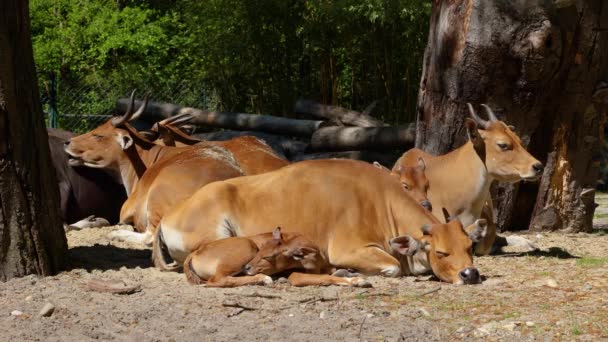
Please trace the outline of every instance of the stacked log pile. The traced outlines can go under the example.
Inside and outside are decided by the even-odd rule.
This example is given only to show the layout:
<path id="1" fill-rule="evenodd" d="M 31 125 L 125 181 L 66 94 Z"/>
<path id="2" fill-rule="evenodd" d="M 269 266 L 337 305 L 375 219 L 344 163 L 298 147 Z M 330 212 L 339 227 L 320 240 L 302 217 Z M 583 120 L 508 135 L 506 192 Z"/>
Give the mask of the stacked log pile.
<path id="1" fill-rule="evenodd" d="M 362 112 L 335 106 L 324 105 L 310 100 L 298 100 L 293 111 L 302 119 L 295 119 L 256 114 L 211 111 L 165 103 L 150 102 L 142 116 L 143 120 L 151 123 L 179 114 L 187 113 L 194 116 L 190 123 L 198 126 L 207 132 L 194 134 L 196 137 L 207 140 L 224 140 L 243 135 L 252 135 L 265 140 L 269 145 L 292 161 L 326 158 L 345 158 L 369 161 L 378 161 L 387 166 L 391 166 L 403 150 L 411 148 L 415 140 L 415 124 L 410 124 L 403 126 L 388 126 L 370 115 L 376 103 L 372 104 Z M 127 98 L 117 100 L 116 112 L 124 112 L 128 104 Z M 139 106 L 140 102 L 136 101 L 135 107 Z M 210 129 L 221 130 L 209 132 Z"/>

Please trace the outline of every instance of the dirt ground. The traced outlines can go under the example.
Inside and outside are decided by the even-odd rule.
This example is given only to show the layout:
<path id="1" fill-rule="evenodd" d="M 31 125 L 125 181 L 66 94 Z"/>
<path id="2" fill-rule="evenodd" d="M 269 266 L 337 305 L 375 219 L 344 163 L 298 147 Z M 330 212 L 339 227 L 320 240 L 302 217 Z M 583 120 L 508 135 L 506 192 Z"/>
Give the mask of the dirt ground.
<path id="1" fill-rule="evenodd" d="M 370 277 L 373 289 L 333 287 L 293 288 L 282 282 L 269 287 L 257 286 L 227 289 L 211 289 L 187 284 L 183 274 L 159 272 L 150 265 L 150 251 L 126 243 L 111 241 L 105 236 L 116 227 L 68 232 L 71 264 L 70 270 L 53 277 L 42 278 L 31 276 L 0 284 L 0 341 L 111 340 L 158 341 L 314 341 L 331 340 L 360 341 L 451 340 L 608 340 L 608 231 L 602 229 L 593 234 L 526 234 L 542 249 L 536 252 L 475 258 L 476 264 L 486 279 L 481 285 L 455 286 L 424 277 L 407 277 L 396 279 Z M 121 280 L 130 285 L 141 285 L 141 291 L 123 295 L 91 291 L 84 285 L 92 278 Z M 39 317 L 39 312 L 46 303 L 52 303 L 56 308 L 50 317 Z"/>

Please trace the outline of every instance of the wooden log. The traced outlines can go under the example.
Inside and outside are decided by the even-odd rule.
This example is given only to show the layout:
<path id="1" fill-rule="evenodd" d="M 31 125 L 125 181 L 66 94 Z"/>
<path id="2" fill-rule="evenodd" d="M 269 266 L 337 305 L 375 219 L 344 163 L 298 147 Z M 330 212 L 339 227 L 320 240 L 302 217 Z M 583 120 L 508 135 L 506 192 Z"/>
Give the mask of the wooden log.
<path id="1" fill-rule="evenodd" d="M 190 121 L 192 124 L 238 130 L 252 130 L 285 135 L 294 136 L 308 137 L 312 135 L 314 131 L 318 129 L 322 121 L 310 120 L 301 120 L 291 119 L 266 115 L 258 115 L 242 113 L 224 112 L 210 111 L 187 107 L 182 107 L 174 104 L 149 102 L 145 112 L 141 115 L 144 120 L 155 121 L 167 118 L 178 114 L 187 113 L 195 117 Z M 118 100 L 116 106 L 116 112 L 121 113 L 127 109 L 129 99 L 124 98 Z M 140 104 L 139 99 L 135 104 L 136 109 Z"/>
<path id="2" fill-rule="evenodd" d="M 412 123 L 407 126 L 395 127 L 327 127 L 321 128 L 314 133 L 311 139 L 311 147 L 313 151 L 337 151 L 360 150 L 379 150 L 397 148 L 408 148 L 413 146 L 415 139 L 415 124 Z"/>
<path id="3" fill-rule="evenodd" d="M 347 109 L 342 107 L 325 105 L 310 100 L 300 99 L 295 103 L 295 110 L 296 114 L 312 115 L 318 117 L 325 118 L 331 120 L 337 120 L 342 123 L 361 127 L 379 127 L 384 125 L 381 121 L 374 118 L 367 114 Z M 375 102 L 366 109 L 367 113 L 371 112 L 371 109 L 375 106 Z"/>
<path id="4" fill-rule="evenodd" d="M 305 142 L 278 135 L 252 131 L 243 131 L 223 130 L 223 131 L 204 133 L 198 133 L 194 134 L 194 137 L 205 140 L 216 141 L 222 141 L 241 136 L 254 136 L 263 140 L 274 150 L 288 159 L 290 159 L 296 155 L 304 153 L 309 144 Z"/>
<path id="5" fill-rule="evenodd" d="M 388 168 L 392 167 L 401 154 L 399 153 L 390 153 L 374 151 L 342 151 L 340 152 L 325 152 L 306 154 L 300 154 L 291 159 L 292 162 L 302 161 L 306 160 L 325 159 L 337 158 L 342 159 L 352 159 L 365 161 L 371 163 L 376 161 Z"/>

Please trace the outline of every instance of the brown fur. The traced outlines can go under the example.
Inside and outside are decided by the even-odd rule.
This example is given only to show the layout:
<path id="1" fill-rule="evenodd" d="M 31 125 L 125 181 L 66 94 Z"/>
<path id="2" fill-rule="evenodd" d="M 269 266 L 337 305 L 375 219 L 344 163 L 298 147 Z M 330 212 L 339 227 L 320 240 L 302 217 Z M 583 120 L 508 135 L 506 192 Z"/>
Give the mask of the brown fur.
<path id="1" fill-rule="evenodd" d="M 540 175 L 532 166 L 540 165 L 539 161 L 530 155 L 521 144 L 519 137 L 505 124 L 500 121 L 491 121 L 485 129 L 480 128 L 475 121 L 468 119 L 467 123 L 470 139 L 465 145 L 447 154 L 440 156 L 434 156 L 416 148 L 409 150 L 402 155 L 393 168 L 413 166 L 417 164 L 419 158 L 423 158 L 427 166 L 425 172 L 430 184 L 428 197 L 433 205 L 433 213 L 438 219 L 443 220 L 441 209 L 446 208 L 449 212 L 458 217 L 465 226 L 470 224 L 481 217 L 484 204 L 488 202 L 484 217 L 489 221 L 487 236 L 476 246 L 476 254 L 488 254 L 496 236 L 496 230 L 493 220 L 492 206 L 489 189 L 493 180 L 514 182 L 523 179 L 534 179 Z M 502 144 L 507 147 L 503 149 L 498 144 Z"/>
<path id="2" fill-rule="evenodd" d="M 454 221 L 444 225 L 406 194 L 395 178 L 367 163 L 349 160 L 317 160 L 296 163 L 271 172 L 255 176 L 241 177 L 211 184 L 201 189 L 163 218 L 161 225 L 162 233 L 166 240 L 169 253 L 175 260 L 182 261 L 203 242 L 221 239 L 228 233 L 240 236 L 247 236 L 268 232 L 266 227 L 281 225 L 288 232 L 300 233 L 308 238 L 328 258 L 328 262 L 334 267 L 354 269 L 366 274 L 381 274 L 392 276 L 429 271 L 422 261 L 423 270 L 411 269 L 412 259 L 423 260 L 435 249 L 449 253 L 451 258 L 431 258 L 432 270 L 441 280 L 452 282 L 459 282 L 458 270 L 472 267 L 471 241 L 458 222 Z M 434 228 L 432 235 L 423 235 L 420 227 L 430 223 L 432 227 L 455 226 L 450 229 Z M 418 241 L 417 246 L 430 245 L 421 250 L 411 250 L 414 246 L 408 246 L 406 241 Z M 390 242 L 402 236 L 401 248 L 396 250 Z"/>

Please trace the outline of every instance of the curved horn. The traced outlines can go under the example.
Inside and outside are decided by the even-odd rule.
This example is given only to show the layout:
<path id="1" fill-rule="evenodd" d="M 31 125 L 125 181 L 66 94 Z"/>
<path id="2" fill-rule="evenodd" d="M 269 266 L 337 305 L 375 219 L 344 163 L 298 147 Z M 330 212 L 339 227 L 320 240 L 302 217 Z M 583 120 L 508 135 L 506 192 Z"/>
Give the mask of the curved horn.
<path id="1" fill-rule="evenodd" d="M 163 120 L 158 122 L 159 125 L 170 125 L 177 126 L 183 123 L 184 123 L 188 122 L 194 118 L 191 114 L 187 113 L 182 113 L 177 115 L 176 115 Z"/>
<path id="2" fill-rule="evenodd" d="M 145 110 L 146 106 L 147 106 L 148 102 L 149 93 L 144 96 L 143 102 L 138 110 L 130 117 L 128 121 L 136 120 L 138 118 L 142 115 Z"/>
<path id="3" fill-rule="evenodd" d="M 127 109 L 124 115 L 119 117 L 115 117 L 111 119 L 112 124 L 114 127 L 118 127 L 122 125 L 126 122 L 130 120 L 132 114 L 131 114 L 134 104 L 134 98 L 136 90 L 137 89 L 133 89 L 132 94 L 131 92 L 129 103 L 127 107 Z"/>
<path id="4" fill-rule="evenodd" d="M 481 104 L 485 109 L 487 113 L 489 120 L 492 122 L 498 121 L 497 117 L 496 116 L 492 110 L 489 106 L 485 104 Z"/>
<path id="5" fill-rule="evenodd" d="M 476 113 L 472 105 L 470 105 L 472 104 L 467 102 L 467 105 L 472 118 L 476 121 L 478 125 L 485 129 L 489 126 L 489 122 L 479 117 Z"/>

